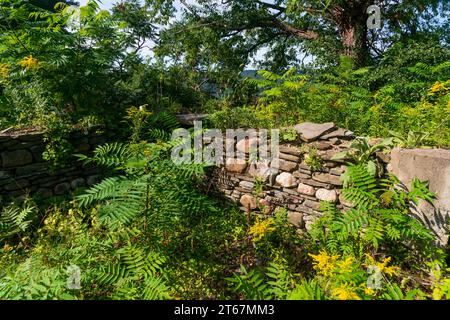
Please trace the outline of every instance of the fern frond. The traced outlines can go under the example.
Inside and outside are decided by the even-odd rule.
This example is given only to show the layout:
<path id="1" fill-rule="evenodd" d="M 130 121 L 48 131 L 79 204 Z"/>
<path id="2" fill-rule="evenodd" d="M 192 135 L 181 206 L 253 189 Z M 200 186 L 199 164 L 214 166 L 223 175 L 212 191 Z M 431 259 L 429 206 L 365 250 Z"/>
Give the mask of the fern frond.
<path id="1" fill-rule="evenodd" d="M 116 167 L 122 165 L 129 159 L 130 155 L 129 145 L 122 143 L 114 142 L 116 143 L 107 143 L 103 145 L 96 148 L 92 157 L 80 154 L 74 155 L 86 164 L 91 163 L 95 163 L 99 165 L 103 165 L 109 167 Z"/>
<path id="2" fill-rule="evenodd" d="M 35 211 L 35 207 L 26 205 L 23 208 L 12 206 L 5 207 L 0 213 L 0 240 L 2 240 L 10 237 L 17 233 L 25 231 L 31 222 L 29 219 L 31 214 Z"/>
<path id="3" fill-rule="evenodd" d="M 169 289 L 165 283 L 162 278 L 152 277 L 148 277 L 145 281 L 143 285 L 143 299 L 148 300 L 164 300 L 171 299 L 171 297 Z"/>
<path id="4" fill-rule="evenodd" d="M 245 267 L 241 266 L 240 270 L 240 274 L 226 279 L 231 285 L 233 291 L 239 294 L 244 298 L 250 300 L 266 300 L 271 299 L 272 295 L 268 286 L 264 280 L 264 276 L 258 271 L 254 269 L 247 271 Z"/>

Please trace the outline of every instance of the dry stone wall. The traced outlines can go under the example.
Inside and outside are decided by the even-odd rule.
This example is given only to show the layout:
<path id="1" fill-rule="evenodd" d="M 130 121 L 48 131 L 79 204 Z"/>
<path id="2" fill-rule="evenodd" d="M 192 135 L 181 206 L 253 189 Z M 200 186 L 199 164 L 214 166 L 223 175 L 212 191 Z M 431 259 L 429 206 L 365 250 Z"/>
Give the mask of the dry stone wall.
<path id="1" fill-rule="evenodd" d="M 317 124 L 311 123 L 303 123 L 294 127 L 298 133 L 301 141 L 279 145 L 280 157 L 279 168 L 275 170 L 266 162 L 253 162 L 237 159 L 229 159 L 224 166 L 215 168 L 211 175 L 211 182 L 214 190 L 240 206 L 242 210 L 258 210 L 263 213 L 270 214 L 278 207 L 287 208 L 290 222 L 297 227 L 308 229 L 315 220 L 321 216 L 320 201 L 331 201 L 342 209 L 352 206 L 341 197 L 342 184 L 339 176 L 347 169 L 343 162 L 331 160 L 335 154 L 348 149 L 354 137 L 353 133 L 345 129 L 339 128 L 332 123 Z M 98 167 L 86 167 L 74 159 L 63 168 L 55 171 L 51 170 L 49 164 L 42 159 L 42 153 L 45 148 L 42 132 L 34 131 L 20 134 L 0 134 L 0 199 L 6 197 L 18 197 L 27 193 L 40 194 L 44 197 L 66 194 L 80 187 L 93 185 L 101 179 L 101 173 Z M 390 155 L 379 154 L 379 160 L 408 187 L 413 177 L 429 181 L 431 190 L 438 195 L 434 207 L 424 202 L 414 209 L 418 217 L 436 233 L 443 244 L 448 242 L 450 211 L 450 150 L 436 149 L 394 149 Z M 77 153 L 88 153 L 109 139 L 105 135 L 92 132 L 74 132 L 69 139 Z M 315 150 L 321 164 L 320 168 L 312 168 L 308 158 L 311 150 Z M 251 141 L 243 140 L 235 142 L 236 149 L 248 153 Z"/>
<path id="2" fill-rule="evenodd" d="M 331 160 L 335 154 L 349 149 L 354 136 L 352 132 L 337 127 L 332 123 L 319 124 L 304 123 L 294 127 L 298 133 L 301 141 L 294 143 L 280 145 L 280 164 L 278 170 L 272 170 L 267 162 L 253 162 L 236 159 L 227 161 L 226 165 L 215 169 L 212 174 L 212 183 L 217 191 L 233 202 L 238 204 L 243 211 L 253 210 L 270 215 L 278 206 L 287 209 L 290 222 L 298 228 L 309 228 L 316 219 L 321 216 L 320 201 L 329 201 L 335 203 L 341 209 L 349 208 L 353 205 L 345 201 L 341 195 L 342 183 L 339 176 L 347 169 L 343 162 Z M 426 225 L 435 232 L 443 245 L 448 241 L 448 226 L 450 214 L 450 150 L 434 149 L 394 149 L 391 155 L 378 154 L 378 159 L 408 187 L 413 177 L 417 176 L 422 180 L 429 180 L 431 191 L 438 193 L 438 198 L 434 207 L 423 204 L 417 208 L 418 215 Z M 321 168 L 311 168 L 311 163 L 306 160 L 311 149 L 316 150 L 322 164 Z M 236 149 L 246 150 L 239 145 L 253 143 L 246 140 L 236 142 Z"/>
<path id="3" fill-rule="evenodd" d="M 42 155 L 46 145 L 43 139 L 43 133 L 38 131 L 13 134 L 6 133 L 0 135 L 0 195 L 2 198 L 9 197 L 17 197 L 28 193 L 33 194 L 39 193 L 42 197 L 49 197 L 53 195 L 62 195 L 83 186 L 92 185 L 98 182 L 100 178 L 100 173 L 98 168 L 92 167 L 83 167 L 81 163 L 75 159 L 70 160 L 65 167 L 55 170 L 51 169 L 49 163 L 43 160 Z M 94 132 L 87 133 L 79 132 L 73 132 L 69 139 L 77 153 L 87 153 L 106 141 L 105 136 Z"/>
<path id="4" fill-rule="evenodd" d="M 279 207 L 287 208 L 289 221 L 299 228 L 309 228 L 314 221 L 321 215 L 320 208 L 320 201 L 329 201 L 337 204 L 340 209 L 350 205 L 344 201 L 340 195 L 342 184 L 340 177 L 347 167 L 340 161 L 331 160 L 335 154 L 349 149 L 351 141 L 354 137 L 353 132 L 337 127 L 332 123 L 319 124 L 309 123 L 303 123 L 294 127 L 303 143 L 281 144 L 279 148 L 279 169 L 275 170 L 266 162 L 256 162 L 250 163 L 244 160 L 234 159 L 227 160 L 226 165 L 215 169 L 212 175 L 212 182 L 218 191 L 240 206 L 242 210 L 259 210 L 263 213 L 269 214 Z M 321 164 L 320 168 L 313 169 L 307 159 L 312 150 L 315 150 Z M 247 140 L 237 142 L 236 150 L 244 150 L 239 144 L 252 143 Z M 265 185 L 262 190 L 258 190 L 261 184 Z"/>

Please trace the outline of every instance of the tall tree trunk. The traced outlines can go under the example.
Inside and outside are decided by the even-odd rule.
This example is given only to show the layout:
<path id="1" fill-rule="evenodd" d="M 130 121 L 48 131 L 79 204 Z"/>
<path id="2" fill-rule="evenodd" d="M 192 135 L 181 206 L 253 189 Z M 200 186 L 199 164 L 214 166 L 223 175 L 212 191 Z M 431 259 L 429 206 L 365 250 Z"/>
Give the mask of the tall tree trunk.
<path id="1" fill-rule="evenodd" d="M 344 25 L 339 31 L 341 39 L 342 49 L 342 55 L 352 58 L 357 66 L 362 66 L 366 64 L 368 59 L 367 34 L 367 28 L 364 23 L 358 22 L 360 23 L 353 23 L 348 25 Z"/>
<path id="2" fill-rule="evenodd" d="M 329 13 L 331 18 L 335 23 L 339 32 L 341 44 L 341 54 L 352 58 L 357 66 L 361 66 L 366 64 L 368 59 L 367 34 L 367 21 L 368 17 L 366 11 L 368 4 L 367 2 L 353 2 L 349 1 L 349 4 L 352 3 L 356 6 L 344 8 L 337 6 L 332 7 Z"/>

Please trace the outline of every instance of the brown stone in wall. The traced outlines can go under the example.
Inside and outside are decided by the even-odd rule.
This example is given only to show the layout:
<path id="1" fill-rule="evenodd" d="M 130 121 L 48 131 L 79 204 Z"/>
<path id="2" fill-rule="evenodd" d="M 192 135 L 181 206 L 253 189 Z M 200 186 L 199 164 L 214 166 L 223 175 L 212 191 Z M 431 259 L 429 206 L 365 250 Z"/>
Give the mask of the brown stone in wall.
<path id="1" fill-rule="evenodd" d="M 243 180 L 251 182 L 253 182 L 256 180 L 252 177 L 247 175 L 241 174 L 234 174 L 233 176 L 238 179 L 239 179 L 239 181 Z"/>
<path id="2" fill-rule="evenodd" d="M 302 179 L 311 179 L 311 174 L 304 173 L 299 171 L 294 171 L 293 174 L 294 177 Z"/>
<path id="3" fill-rule="evenodd" d="M 7 191 L 11 191 L 20 190 L 25 188 L 29 186 L 29 184 L 28 180 L 22 179 L 18 180 L 15 180 L 3 186 L 3 188 Z"/>
<path id="4" fill-rule="evenodd" d="M 58 184 L 54 187 L 54 193 L 57 195 L 61 195 L 65 194 L 69 192 L 71 188 L 70 189 L 70 184 L 66 182 Z"/>
<path id="5" fill-rule="evenodd" d="M 316 191 L 316 198 L 321 201 L 333 202 L 333 203 L 337 202 L 337 192 L 334 190 L 329 190 L 321 188 Z"/>
<path id="6" fill-rule="evenodd" d="M 339 176 L 333 175 L 326 173 L 316 172 L 318 173 L 313 173 L 312 178 L 315 180 L 320 182 L 332 184 L 338 186 L 342 186 L 343 183 L 342 182 Z"/>
<path id="7" fill-rule="evenodd" d="M 315 210 L 319 211 L 321 206 L 319 202 L 308 200 L 310 199 L 306 199 L 303 204 L 308 207 L 314 210 Z"/>
<path id="8" fill-rule="evenodd" d="M 311 173 L 311 169 L 304 161 L 300 163 L 299 164 L 299 169 L 301 170 L 305 170 L 310 173 Z"/>
<path id="9" fill-rule="evenodd" d="M 315 188 L 311 186 L 301 183 L 300 183 L 297 190 L 300 194 L 306 194 L 304 195 L 314 196 L 315 194 Z"/>
<path id="10" fill-rule="evenodd" d="M 267 161 L 263 161 L 259 162 L 254 162 L 250 164 L 250 167 L 248 171 L 248 174 L 254 178 L 258 179 L 264 182 L 266 182 L 270 176 L 273 172 L 274 168 L 270 168 L 269 162 Z"/>
<path id="11" fill-rule="evenodd" d="M 290 172 L 294 170 L 298 167 L 298 164 L 295 162 L 285 160 L 281 159 L 279 161 L 279 169 L 281 170 Z"/>
<path id="12" fill-rule="evenodd" d="M 293 155 L 299 157 L 303 154 L 302 153 L 301 150 L 297 147 L 296 146 L 280 145 L 279 149 L 280 153 L 288 154 Z"/>
<path id="13" fill-rule="evenodd" d="M 247 162 L 243 159 L 234 158 L 230 158 L 226 160 L 226 163 L 225 168 L 230 172 L 241 173 L 245 172 L 247 166 Z"/>
<path id="14" fill-rule="evenodd" d="M 334 162 L 328 161 L 326 161 L 323 163 L 324 167 L 329 168 L 334 168 L 338 166 L 338 164 Z"/>
<path id="15" fill-rule="evenodd" d="M 26 176 L 33 175 L 33 176 L 40 172 L 45 171 L 48 169 L 48 165 L 45 163 L 33 163 L 35 164 L 30 164 L 16 169 L 16 177 Z"/>
<path id="16" fill-rule="evenodd" d="M 342 139 L 353 139 L 354 137 L 354 133 L 348 130 L 340 128 L 338 128 L 338 129 L 334 131 L 324 135 L 320 137 L 320 139 L 327 140 L 339 138 Z"/>
<path id="17" fill-rule="evenodd" d="M 330 169 L 330 174 L 336 175 L 338 176 L 342 175 L 345 171 L 347 167 L 345 166 L 342 166 L 338 167 Z"/>
<path id="18" fill-rule="evenodd" d="M 320 158 L 325 161 L 331 161 L 340 163 L 344 163 L 346 160 L 343 159 L 337 160 L 332 159 L 335 155 L 342 151 L 343 150 L 337 149 L 339 148 L 335 148 L 333 149 L 332 149 L 324 151 L 318 151 L 317 153 Z"/>
<path id="19" fill-rule="evenodd" d="M 279 158 L 284 160 L 291 161 L 297 163 L 300 161 L 300 157 L 293 155 L 282 153 L 280 151 L 279 156 Z"/>
<path id="20" fill-rule="evenodd" d="M 249 209 L 256 209 L 257 207 L 257 205 L 256 198 L 248 194 L 244 194 L 240 199 L 240 202 L 244 208 Z"/>

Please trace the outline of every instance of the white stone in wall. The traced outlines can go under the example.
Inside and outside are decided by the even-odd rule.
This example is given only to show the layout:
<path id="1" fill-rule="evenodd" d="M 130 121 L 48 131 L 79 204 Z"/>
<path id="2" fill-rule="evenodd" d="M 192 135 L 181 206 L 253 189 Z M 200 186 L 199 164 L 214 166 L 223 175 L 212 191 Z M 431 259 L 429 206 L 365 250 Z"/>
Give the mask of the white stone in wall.
<path id="1" fill-rule="evenodd" d="M 329 190 L 321 188 L 317 190 L 315 195 L 318 200 L 322 201 L 333 202 L 333 203 L 337 202 L 338 196 L 337 198 L 337 194 L 335 190 Z"/>
<path id="2" fill-rule="evenodd" d="M 282 186 L 287 188 L 291 187 L 295 187 L 297 184 L 296 180 L 292 174 L 285 172 L 283 172 L 276 177 L 276 183 Z"/>

